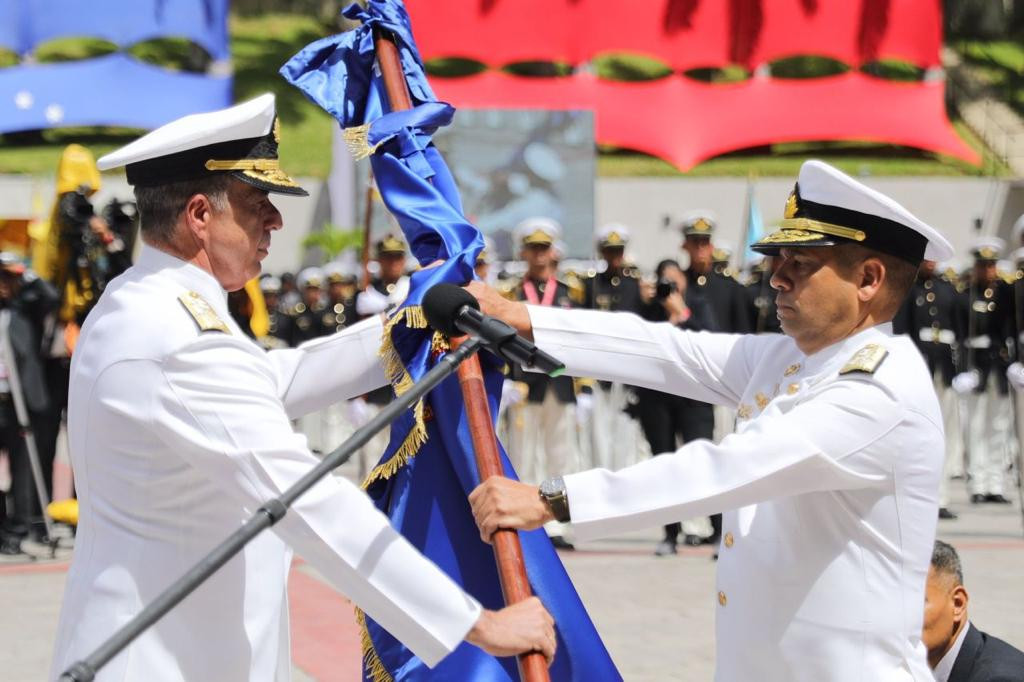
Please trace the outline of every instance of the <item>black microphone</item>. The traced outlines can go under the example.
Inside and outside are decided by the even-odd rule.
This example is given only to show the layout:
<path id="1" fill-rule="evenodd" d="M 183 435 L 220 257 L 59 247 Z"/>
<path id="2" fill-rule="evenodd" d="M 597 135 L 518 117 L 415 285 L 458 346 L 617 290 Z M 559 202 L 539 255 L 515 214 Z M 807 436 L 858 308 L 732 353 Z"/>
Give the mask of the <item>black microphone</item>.
<path id="1" fill-rule="evenodd" d="M 441 283 L 432 287 L 425 295 L 422 302 L 422 309 L 429 325 L 447 336 L 457 336 L 463 333 L 479 337 L 488 348 L 508 361 L 533 369 L 537 369 L 553 377 L 561 375 L 565 368 L 563 363 L 537 348 L 533 343 L 518 335 L 513 327 L 498 319 L 482 314 L 477 300 L 463 288 L 451 284 Z"/>

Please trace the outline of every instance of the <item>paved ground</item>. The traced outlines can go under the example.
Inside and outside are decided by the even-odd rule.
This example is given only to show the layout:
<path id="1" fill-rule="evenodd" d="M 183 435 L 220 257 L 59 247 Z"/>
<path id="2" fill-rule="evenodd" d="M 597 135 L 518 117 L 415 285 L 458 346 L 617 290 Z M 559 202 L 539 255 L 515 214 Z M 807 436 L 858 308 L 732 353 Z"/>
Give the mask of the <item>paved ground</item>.
<path id="1" fill-rule="evenodd" d="M 561 556 L 625 679 L 646 682 L 711 680 L 713 671 L 714 565 L 707 549 L 689 550 L 674 558 L 659 559 L 650 555 L 658 532 L 652 531 L 585 546 Z M 963 559 L 972 619 L 982 628 L 1024 649 L 1024 534 L 1018 506 L 967 505 L 961 485 L 954 483 L 955 509 L 962 514 L 960 520 L 940 523 L 940 537 L 956 545 Z M 38 681 L 46 676 L 67 560 L 0 565 L 0 677 L 7 682 Z M 289 585 L 296 681 L 347 682 L 358 680 L 358 640 L 348 603 L 328 586 L 307 566 L 297 565 Z"/>

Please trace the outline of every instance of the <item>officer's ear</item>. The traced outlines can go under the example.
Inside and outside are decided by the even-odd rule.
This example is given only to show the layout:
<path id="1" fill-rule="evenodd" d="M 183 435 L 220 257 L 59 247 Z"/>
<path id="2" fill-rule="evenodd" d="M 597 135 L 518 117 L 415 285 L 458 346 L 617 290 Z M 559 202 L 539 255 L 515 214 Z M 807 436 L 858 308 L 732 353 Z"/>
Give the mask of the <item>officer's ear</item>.
<path id="1" fill-rule="evenodd" d="M 202 193 L 198 193 L 191 196 L 186 203 L 184 214 L 184 220 L 188 233 L 195 239 L 201 243 L 206 243 L 209 237 L 209 233 L 212 225 L 215 211 L 213 204 L 207 195 Z"/>
<path id="2" fill-rule="evenodd" d="M 871 301 L 879 295 L 887 274 L 885 265 L 878 257 L 868 257 L 861 263 L 856 272 L 858 279 L 858 297 L 863 302 Z"/>

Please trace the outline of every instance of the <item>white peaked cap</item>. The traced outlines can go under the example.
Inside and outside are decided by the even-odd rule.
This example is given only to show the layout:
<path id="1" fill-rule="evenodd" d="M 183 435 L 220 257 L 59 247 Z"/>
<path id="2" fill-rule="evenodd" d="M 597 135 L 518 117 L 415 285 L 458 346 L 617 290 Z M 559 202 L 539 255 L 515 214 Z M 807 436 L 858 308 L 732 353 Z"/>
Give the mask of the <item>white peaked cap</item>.
<path id="1" fill-rule="evenodd" d="M 96 162 L 99 170 L 106 170 L 142 161 L 209 145 L 241 139 L 261 137 L 270 133 L 275 117 L 275 95 L 268 93 L 229 108 L 205 113 L 191 114 L 166 124 L 121 148 L 102 157 Z"/>
<path id="2" fill-rule="evenodd" d="M 764 253 L 774 253 L 780 248 L 810 246 L 832 246 L 844 243 L 859 243 L 870 249 L 895 255 L 908 261 L 918 263 L 923 259 L 938 261 L 945 260 L 953 255 L 953 247 L 938 231 L 923 222 L 891 198 L 861 183 L 828 164 L 818 160 L 809 160 L 802 165 L 796 186 L 787 201 L 783 219 L 779 224 L 781 229 L 760 240 L 753 248 Z"/>

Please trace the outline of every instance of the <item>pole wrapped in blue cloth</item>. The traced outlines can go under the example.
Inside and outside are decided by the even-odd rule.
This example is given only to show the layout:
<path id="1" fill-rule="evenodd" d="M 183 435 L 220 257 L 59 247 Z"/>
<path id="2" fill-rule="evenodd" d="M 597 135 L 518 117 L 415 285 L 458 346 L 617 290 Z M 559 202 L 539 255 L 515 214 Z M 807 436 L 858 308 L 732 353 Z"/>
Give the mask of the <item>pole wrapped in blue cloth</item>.
<path id="1" fill-rule="evenodd" d="M 481 233 L 465 218 L 455 181 L 431 140 L 434 131 L 451 122 L 455 109 L 435 99 L 429 86 L 404 6 L 396 0 L 370 0 L 365 9 L 353 4 L 344 10 L 344 16 L 363 22 L 358 29 L 311 43 L 281 68 L 282 75 L 338 120 L 356 156 L 369 156 L 382 199 L 399 223 L 414 255 L 423 268 L 412 275 L 408 297 L 387 321 L 380 354 L 395 392 L 401 395 L 448 351 L 447 339 L 428 328 L 420 305 L 425 292 L 439 282 L 462 284 L 474 278 L 473 266 L 484 242 Z M 492 549 L 481 541 L 466 498 L 479 481 L 460 385 L 452 376 L 392 425 L 389 445 L 363 486 L 400 532 L 488 609 L 499 609 L 504 603 Z M 550 675 L 556 682 L 622 680 L 546 535 L 539 530 L 520 534 L 530 584 L 557 622 L 558 652 Z M 515 659 L 494 657 L 465 642 L 432 670 L 369 617 L 359 614 L 364 630 L 364 680 L 477 680 L 509 682 L 518 678 Z M 414 106 L 410 111 L 387 113 L 384 85 L 375 70 L 374 30 L 384 30 L 393 35 Z M 491 415 L 496 415 L 503 377 L 501 362 L 491 355 L 481 356 Z M 516 477 L 502 448 L 501 455 L 506 476 Z"/>

